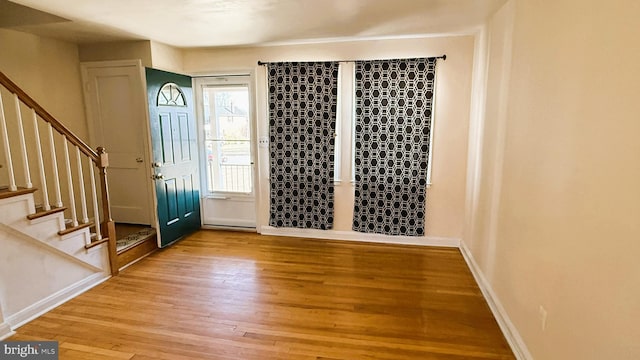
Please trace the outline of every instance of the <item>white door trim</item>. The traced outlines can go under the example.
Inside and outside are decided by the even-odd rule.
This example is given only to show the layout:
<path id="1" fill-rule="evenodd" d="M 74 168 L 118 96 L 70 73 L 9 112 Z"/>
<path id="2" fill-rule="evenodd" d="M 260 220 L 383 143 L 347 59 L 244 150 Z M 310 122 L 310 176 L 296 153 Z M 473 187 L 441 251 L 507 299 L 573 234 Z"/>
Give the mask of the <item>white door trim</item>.
<path id="1" fill-rule="evenodd" d="M 215 78 L 223 79 L 228 78 L 235 78 L 242 79 L 241 83 L 246 84 L 249 92 L 250 120 L 251 127 L 250 132 L 251 147 L 253 167 L 252 171 L 253 181 L 253 196 L 255 216 L 255 229 L 261 229 L 259 209 L 260 209 L 260 200 L 261 186 L 259 173 L 260 168 L 257 143 L 258 123 L 257 124 L 255 77 L 255 70 L 241 70 L 230 72 L 214 72 L 203 75 L 193 77 L 193 86 L 198 137 L 198 146 L 200 150 L 205 148 L 203 132 L 204 133 L 202 98 L 201 87 L 206 84 L 212 84 L 211 80 Z M 205 193 L 207 186 L 206 158 L 201 156 L 200 163 L 201 199 L 200 203 L 201 209 L 201 217 L 203 227 L 209 226 L 205 222 L 205 202 L 209 195 Z M 240 221 L 231 226 L 247 227 L 246 223 Z M 213 82 L 216 85 L 226 85 L 224 79 L 219 82 Z"/>

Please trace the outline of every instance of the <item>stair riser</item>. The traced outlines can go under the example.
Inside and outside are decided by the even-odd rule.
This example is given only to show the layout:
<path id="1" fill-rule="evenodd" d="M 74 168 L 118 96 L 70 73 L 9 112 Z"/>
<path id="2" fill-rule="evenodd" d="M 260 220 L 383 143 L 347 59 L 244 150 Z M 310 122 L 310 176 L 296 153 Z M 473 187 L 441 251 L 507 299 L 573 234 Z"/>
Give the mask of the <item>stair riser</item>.
<path id="1" fill-rule="evenodd" d="M 2 222 L 10 226 L 17 222 L 22 222 L 26 221 L 26 216 L 35 212 L 35 207 L 32 194 L 23 195 L 17 196 L 0 201 L 0 218 Z"/>
<path id="2" fill-rule="evenodd" d="M 17 222 L 10 226 L 18 229 L 27 234 L 44 242 L 51 243 L 56 240 L 61 240 L 61 237 L 56 233 L 64 227 L 64 218 L 51 216 L 53 217 L 48 217 L 40 218 L 37 222 L 26 220 L 24 224 L 22 224 Z"/>
<path id="3" fill-rule="evenodd" d="M 77 258 L 82 261 L 93 266 L 103 269 L 108 269 L 108 258 L 105 260 L 105 255 L 108 257 L 106 250 L 106 244 L 88 250 L 84 247 L 91 242 L 90 228 L 84 228 L 62 236 L 58 235 L 58 231 L 65 229 L 64 217 L 64 213 L 56 213 L 32 220 L 27 220 L 27 215 L 35 213 L 35 208 L 33 194 L 27 194 L 0 200 L 0 221 L 6 225 L 45 244 Z"/>

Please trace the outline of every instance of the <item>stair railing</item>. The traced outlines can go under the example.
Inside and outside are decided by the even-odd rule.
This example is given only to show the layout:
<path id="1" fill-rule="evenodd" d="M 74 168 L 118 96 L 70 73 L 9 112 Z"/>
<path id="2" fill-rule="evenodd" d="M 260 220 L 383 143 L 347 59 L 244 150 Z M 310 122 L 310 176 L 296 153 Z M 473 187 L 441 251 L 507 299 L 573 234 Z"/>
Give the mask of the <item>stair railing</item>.
<path id="1" fill-rule="evenodd" d="M 35 188 L 31 173 L 32 167 L 37 168 L 37 185 L 41 211 L 45 212 L 63 210 L 67 219 L 67 229 L 58 234 L 65 234 L 81 228 L 95 227 L 95 235 L 86 243 L 85 248 L 89 249 L 104 243 L 108 243 L 110 270 L 113 275 L 118 274 L 115 224 L 111 216 L 107 178 L 108 156 L 106 150 L 101 147 L 94 150 L 42 107 L 4 74 L 0 71 L 0 144 L 3 148 L 9 192 Z M 31 118 L 30 124 L 23 119 L 23 113 Z M 13 102 L 13 109 L 5 107 L 8 102 Z M 17 155 L 11 153 L 17 142 Z M 3 87 L 8 98 L 6 102 L 3 96 Z M 45 130 L 43 141 L 41 128 Z M 49 151 L 49 157 L 45 156 L 45 150 Z M 87 197 L 87 186 L 91 195 Z M 7 116 L 11 111 L 13 116 Z M 88 171 L 88 178 L 84 177 Z M 93 217 L 92 223 L 89 216 Z"/>

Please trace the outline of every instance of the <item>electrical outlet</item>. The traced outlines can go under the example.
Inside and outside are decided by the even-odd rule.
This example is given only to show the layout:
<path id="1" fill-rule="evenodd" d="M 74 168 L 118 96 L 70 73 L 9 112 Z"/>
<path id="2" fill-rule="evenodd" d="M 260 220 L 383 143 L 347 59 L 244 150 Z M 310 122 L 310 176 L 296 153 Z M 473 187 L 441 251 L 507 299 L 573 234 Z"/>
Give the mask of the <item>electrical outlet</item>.
<path id="1" fill-rule="evenodd" d="M 546 327 L 547 317 L 547 312 L 545 308 L 541 305 L 539 307 L 539 316 L 541 328 L 542 331 L 545 331 Z"/>
<path id="2" fill-rule="evenodd" d="M 265 136 L 261 137 L 260 137 L 258 141 L 258 146 L 261 148 L 268 148 L 269 144 L 269 137 Z"/>

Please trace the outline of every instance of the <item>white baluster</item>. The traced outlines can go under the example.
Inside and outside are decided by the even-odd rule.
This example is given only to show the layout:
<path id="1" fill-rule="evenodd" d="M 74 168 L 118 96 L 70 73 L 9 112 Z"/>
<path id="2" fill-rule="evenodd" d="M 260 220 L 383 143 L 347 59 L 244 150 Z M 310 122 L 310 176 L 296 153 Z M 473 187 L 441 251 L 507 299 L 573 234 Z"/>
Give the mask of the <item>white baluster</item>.
<path id="1" fill-rule="evenodd" d="M 76 151 L 76 155 L 78 171 L 78 176 L 80 195 L 81 207 L 82 223 L 85 224 L 89 222 L 87 211 L 86 198 L 84 178 L 81 161 L 81 156 L 80 149 L 75 145 Z"/>
<path id="2" fill-rule="evenodd" d="M 12 160 L 8 133 L 7 128 L 6 120 L 4 112 L 4 108 L 1 93 L 0 96 L 0 128 L 2 132 L 2 136 L 5 152 L 5 160 L 7 164 L 7 167 L 9 179 L 9 191 L 16 191 L 17 189 L 14 172 Z"/>
<path id="3" fill-rule="evenodd" d="M 43 196 L 43 210 L 47 211 L 51 209 L 48 196 L 48 189 L 46 179 L 42 149 L 40 137 L 36 112 L 32 108 L 32 115 L 34 128 L 34 132 L 36 147 L 36 151 L 38 163 L 40 177 L 41 183 L 41 188 Z"/>
<path id="4" fill-rule="evenodd" d="M 63 205 L 61 196 L 60 181 L 58 169 L 57 159 L 55 147 L 54 135 L 52 125 L 48 122 L 48 132 L 50 145 L 51 157 L 52 169 L 54 181 L 54 187 L 56 199 L 55 206 L 58 207 L 62 207 Z"/>
<path id="5" fill-rule="evenodd" d="M 74 227 L 78 226 L 78 222 L 76 210 L 75 199 L 72 174 L 70 160 L 67 137 L 63 137 L 64 141 L 63 144 L 64 148 L 65 164 L 67 175 L 68 190 L 69 200 L 69 207 L 71 214 L 72 226 Z"/>
<path id="6" fill-rule="evenodd" d="M 89 167 L 90 177 L 91 189 L 93 204 L 94 221 L 96 230 L 96 242 L 102 239 L 100 224 L 100 219 L 98 203 L 95 178 L 93 161 L 89 157 Z"/>
<path id="7" fill-rule="evenodd" d="M 33 187 L 29 166 L 28 156 L 23 125 L 21 108 L 20 107 L 20 101 L 17 94 L 14 94 L 14 100 L 15 110 L 17 118 L 18 128 L 18 132 L 20 144 L 22 155 L 23 164 L 25 179 L 25 187 L 29 189 Z"/>

